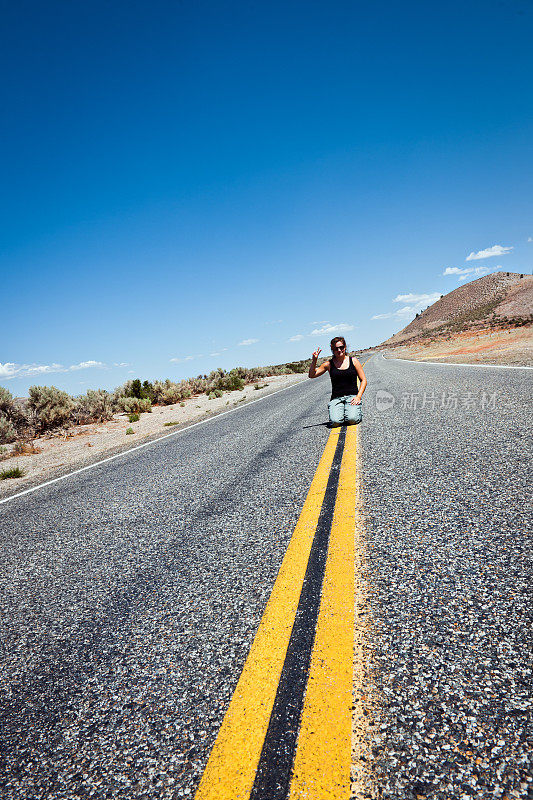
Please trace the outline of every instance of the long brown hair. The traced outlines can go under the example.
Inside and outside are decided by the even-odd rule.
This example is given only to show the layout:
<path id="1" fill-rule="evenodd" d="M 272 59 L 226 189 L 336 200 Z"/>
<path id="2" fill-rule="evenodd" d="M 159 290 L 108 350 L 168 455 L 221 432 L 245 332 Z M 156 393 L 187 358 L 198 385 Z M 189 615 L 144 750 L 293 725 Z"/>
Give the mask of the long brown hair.
<path id="1" fill-rule="evenodd" d="M 337 336 L 332 339 L 330 343 L 330 347 L 333 352 L 334 345 L 336 342 L 341 341 L 345 349 L 347 348 L 346 342 L 345 338 L 341 336 Z"/>

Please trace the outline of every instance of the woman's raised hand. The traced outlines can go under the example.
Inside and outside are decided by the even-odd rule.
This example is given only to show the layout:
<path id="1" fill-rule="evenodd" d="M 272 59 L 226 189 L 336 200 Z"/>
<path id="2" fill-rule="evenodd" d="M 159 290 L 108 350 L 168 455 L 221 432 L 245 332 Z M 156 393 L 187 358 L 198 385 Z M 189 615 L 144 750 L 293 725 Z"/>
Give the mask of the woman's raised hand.
<path id="1" fill-rule="evenodd" d="M 321 349 L 319 346 L 313 353 L 312 355 L 314 360 L 316 361 L 321 351 Z"/>

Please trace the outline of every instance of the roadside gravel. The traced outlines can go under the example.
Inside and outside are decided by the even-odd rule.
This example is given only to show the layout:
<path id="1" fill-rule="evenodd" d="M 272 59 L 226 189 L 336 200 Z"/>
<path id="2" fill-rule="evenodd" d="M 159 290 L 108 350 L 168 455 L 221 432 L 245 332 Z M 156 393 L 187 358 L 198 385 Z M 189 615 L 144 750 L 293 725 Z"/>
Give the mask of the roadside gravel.
<path id="1" fill-rule="evenodd" d="M 529 373 L 434 366 L 386 360 L 377 355 L 366 368 L 370 384 L 361 439 L 371 601 L 374 619 L 375 699 L 380 710 L 373 743 L 374 765 L 378 797 L 399 800 L 410 798 L 447 799 L 532 797 L 531 666 L 531 508 L 530 504 L 531 418 Z M 481 409 L 482 392 L 496 393 L 495 409 Z M 386 409 L 379 391 L 392 393 L 395 405 Z M 427 401 L 437 396 L 436 408 L 429 402 L 421 409 L 425 391 Z M 452 408 L 439 409 L 442 393 Z M 455 390 L 458 408 L 448 399 Z"/>

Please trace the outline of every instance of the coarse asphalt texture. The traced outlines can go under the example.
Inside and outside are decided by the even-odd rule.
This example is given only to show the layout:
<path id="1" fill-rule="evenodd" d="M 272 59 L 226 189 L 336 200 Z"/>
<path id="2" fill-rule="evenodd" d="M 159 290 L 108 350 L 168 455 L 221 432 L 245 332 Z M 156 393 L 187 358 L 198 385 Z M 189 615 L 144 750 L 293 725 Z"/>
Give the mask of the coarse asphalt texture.
<path id="1" fill-rule="evenodd" d="M 171 798 L 193 796 L 252 641 L 329 433 L 325 426 L 329 381 L 323 376 L 221 417 L 0 506 L 3 591 L 0 606 L 2 622 L 1 793 L 6 800 L 55 798 Z M 385 359 L 378 354 L 364 366 L 369 380 L 360 432 L 361 464 L 367 531 L 377 727 L 372 745 L 377 797 L 387 798 L 527 797 L 531 780 L 530 699 L 531 670 L 526 593 L 531 574 L 531 550 L 526 517 L 529 441 L 528 372 L 416 364 Z"/>
<path id="2" fill-rule="evenodd" d="M 375 357 L 367 368 L 371 399 L 385 391 L 393 395 L 394 405 L 383 409 L 384 402 L 368 402 L 362 437 L 362 475 L 368 542 L 369 579 L 374 623 L 373 645 L 380 720 L 373 744 L 374 768 L 379 797 L 394 799 L 424 797 L 436 799 L 532 797 L 531 606 L 532 549 L 531 532 L 531 372 L 427 365 Z"/>

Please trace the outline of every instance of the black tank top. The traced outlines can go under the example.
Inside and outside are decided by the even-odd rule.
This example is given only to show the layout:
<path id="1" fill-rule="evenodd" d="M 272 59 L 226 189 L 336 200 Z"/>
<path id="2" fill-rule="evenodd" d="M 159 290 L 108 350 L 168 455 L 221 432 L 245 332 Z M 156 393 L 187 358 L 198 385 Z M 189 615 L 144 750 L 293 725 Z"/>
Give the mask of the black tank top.
<path id="1" fill-rule="evenodd" d="M 357 373 L 351 357 L 349 357 L 349 365 L 347 369 L 338 369 L 334 363 L 333 358 L 330 359 L 330 370 L 329 370 L 332 386 L 332 392 L 331 399 L 349 395 L 356 395 L 358 391 Z"/>

